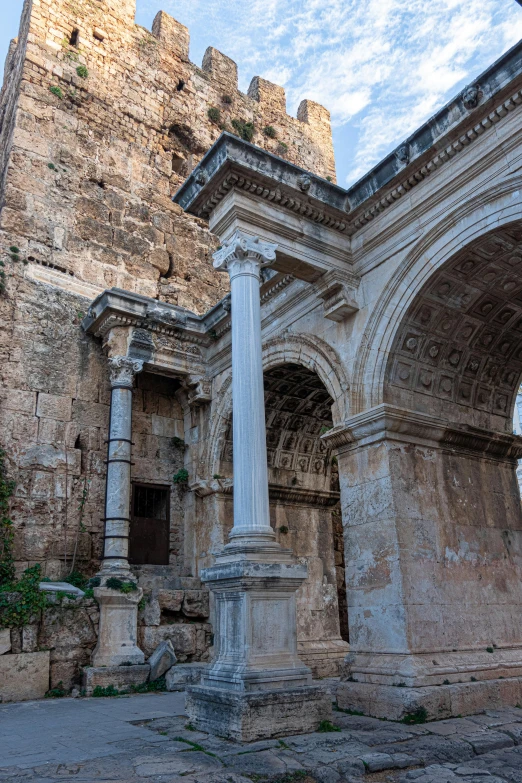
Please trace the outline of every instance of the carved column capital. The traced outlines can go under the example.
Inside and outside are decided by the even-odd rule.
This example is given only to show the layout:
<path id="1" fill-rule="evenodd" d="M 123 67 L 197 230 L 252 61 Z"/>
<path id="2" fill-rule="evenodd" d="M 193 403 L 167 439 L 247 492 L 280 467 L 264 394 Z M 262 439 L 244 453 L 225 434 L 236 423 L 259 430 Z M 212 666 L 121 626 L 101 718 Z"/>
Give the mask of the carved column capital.
<path id="1" fill-rule="evenodd" d="M 229 271 L 231 279 L 239 274 L 250 274 L 259 277 L 261 268 L 270 264 L 276 259 L 277 244 L 261 241 L 259 237 L 254 237 L 237 230 L 231 238 L 225 242 L 221 248 L 213 255 L 215 269 Z"/>
<path id="2" fill-rule="evenodd" d="M 125 386 L 132 390 L 135 375 L 143 370 L 143 360 L 136 359 L 126 356 L 115 356 L 108 360 L 110 375 L 111 386 Z"/>

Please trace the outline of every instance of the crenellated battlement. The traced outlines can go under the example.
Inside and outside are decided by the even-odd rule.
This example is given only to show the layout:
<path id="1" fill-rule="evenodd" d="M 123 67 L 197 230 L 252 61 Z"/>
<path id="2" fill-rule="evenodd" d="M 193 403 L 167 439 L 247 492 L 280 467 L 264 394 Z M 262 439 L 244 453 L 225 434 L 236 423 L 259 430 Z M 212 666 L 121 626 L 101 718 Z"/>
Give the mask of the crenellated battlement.
<path id="1" fill-rule="evenodd" d="M 100 79 L 108 78 L 115 81 L 113 91 L 118 99 L 118 78 L 136 82 L 139 73 L 143 96 L 133 92 L 133 99 L 138 106 L 159 93 L 170 99 L 158 101 L 162 106 L 182 103 L 179 86 L 182 81 L 185 96 L 192 94 L 197 104 L 207 103 L 207 109 L 218 110 L 224 122 L 214 120 L 214 126 L 236 132 L 233 121 L 254 123 L 254 142 L 297 163 L 305 164 L 319 174 L 335 179 L 332 144 L 328 112 L 318 106 L 318 111 L 300 110 L 296 118 L 287 115 L 285 89 L 257 75 L 253 77 L 246 95 L 239 90 L 237 64 L 214 47 L 207 48 L 200 68 L 189 61 L 190 35 L 188 29 L 164 11 L 157 12 L 150 32 L 134 23 L 135 3 L 105 0 L 42 0 L 38 6 L 33 6 L 28 51 L 30 57 L 43 49 L 67 66 L 77 53 L 78 61 L 95 70 Z M 304 150 L 306 161 L 298 151 L 311 143 L 316 148 L 312 157 Z M 49 61 L 43 63 L 58 80 L 63 76 Z M 263 135 L 263 128 L 275 126 L 276 137 Z M 304 135 L 301 123 L 308 125 L 311 133 Z M 122 98 L 127 93 L 122 84 Z M 202 74 L 206 77 L 206 86 L 202 80 Z M 324 117 L 318 121 L 322 109 Z M 216 134 L 210 133 L 211 142 Z"/>
<path id="2" fill-rule="evenodd" d="M 26 0 L 24 8 L 24 33 L 10 51 L 8 73 L 16 62 L 17 80 L 7 79 L 0 101 L 0 111 L 10 118 L 1 134 L 12 141 L 12 149 L 4 146 L 7 173 L 1 226 L 10 243 L 21 248 L 32 263 L 61 271 L 92 288 L 118 287 L 204 312 L 226 293 L 228 281 L 208 267 L 215 240 L 202 222 L 180 214 L 171 197 L 223 131 L 235 134 L 318 175 L 336 181 L 328 110 L 310 101 L 302 101 L 297 118 L 287 114 L 285 89 L 255 74 L 246 93 L 239 90 L 237 64 L 219 50 L 209 46 L 200 67 L 189 60 L 190 35 L 188 29 L 162 10 L 155 16 L 151 32 L 134 22 L 135 0 Z"/>

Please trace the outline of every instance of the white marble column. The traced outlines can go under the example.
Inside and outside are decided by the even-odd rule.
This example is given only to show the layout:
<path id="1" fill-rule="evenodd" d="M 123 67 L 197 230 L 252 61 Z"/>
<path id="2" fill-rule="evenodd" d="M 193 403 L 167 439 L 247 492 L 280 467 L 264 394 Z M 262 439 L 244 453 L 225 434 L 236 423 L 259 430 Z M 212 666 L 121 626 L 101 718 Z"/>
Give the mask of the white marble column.
<path id="1" fill-rule="evenodd" d="M 234 525 L 229 538 L 235 544 L 246 543 L 263 545 L 276 539 L 270 524 L 269 513 L 268 480 L 262 356 L 260 298 L 260 269 L 275 260 L 276 246 L 237 231 L 214 255 L 214 268 L 229 271 L 231 286 L 232 320 L 232 367 L 233 423 L 234 507 Z"/>
<path id="2" fill-rule="evenodd" d="M 331 714 L 331 705 L 322 688 L 311 683 L 311 671 L 298 658 L 295 593 L 307 576 L 307 566 L 295 561 L 290 550 L 280 547 L 270 526 L 262 358 L 260 299 L 260 269 L 274 260 L 276 246 L 237 231 L 214 256 L 214 267 L 228 270 L 231 282 L 234 481 L 234 523 L 229 542 L 217 557 L 215 565 L 203 570 L 201 577 L 214 593 L 215 659 L 199 685 L 189 687 L 186 708 L 192 722 L 201 730 L 242 741 L 313 731 Z"/>
<path id="3" fill-rule="evenodd" d="M 131 481 L 132 398 L 134 377 L 143 369 L 143 361 L 124 356 L 117 356 L 109 359 L 111 390 L 111 400 L 107 458 L 106 496 L 105 503 L 105 529 L 104 556 L 101 573 L 124 574 L 129 572 L 128 555 L 128 545 Z"/>

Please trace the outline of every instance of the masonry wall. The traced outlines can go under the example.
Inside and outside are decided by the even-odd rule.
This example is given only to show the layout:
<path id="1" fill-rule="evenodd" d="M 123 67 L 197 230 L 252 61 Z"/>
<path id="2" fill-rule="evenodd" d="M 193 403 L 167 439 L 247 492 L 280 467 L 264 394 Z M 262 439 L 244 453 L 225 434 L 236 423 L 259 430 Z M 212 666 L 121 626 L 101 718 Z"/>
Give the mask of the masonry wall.
<path id="1" fill-rule="evenodd" d="M 0 103 L 1 172 L 0 254 L 5 270 L 5 291 L 0 295 L 2 447 L 6 450 L 9 473 L 18 483 L 12 512 L 16 527 L 16 556 L 20 568 L 40 561 L 48 576 L 56 579 L 67 570 L 75 547 L 76 561 L 92 571 L 101 554 L 105 445 L 109 397 L 105 359 L 100 345 L 81 331 L 80 322 L 96 292 L 114 285 L 203 313 L 227 292 L 228 276 L 212 269 L 211 256 L 217 242 L 203 222 L 185 213 L 170 200 L 173 193 L 224 128 L 234 132 L 233 120 L 253 123 L 253 142 L 327 176 L 335 176 L 328 113 L 318 105 L 304 101 L 298 119 L 287 116 L 283 89 L 255 76 L 247 96 L 238 91 L 236 64 L 215 49 L 207 50 L 201 69 L 188 60 L 189 36 L 187 29 L 164 13 L 157 14 L 152 33 L 134 23 L 134 3 L 111 0 L 26 0 L 19 39 L 10 48 Z M 134 479 L 169 482 L 184 459 L 171 445 L 172 433 L 183 437 L 183 413 L 174 398 L 159 393 L 160 378 L 151 385 L 140 379 L 135 397 Z M 171 562 L 182 571 L 183 527 L 178 508 L 172 510 Z M 220 109 L 219 121 L 210 119 L 208 109 Z M 274 127 L 276 139 L 263 134 L 264 127 Z M 85 493 L 80 522 L 78 508 Z"/>
<path id="2" fill-rule="evenodd" d="M 302 101 L 297 119 L 286 114 L 285 90 L 258 77 L 253 79 L 247 96 L 238 90 L 236 63 L 212 48 L 206 52 L 201 69 L 188 60 L 189 31 L 165 13 L 157 14 L 152 33 L 134 24 L 134 3 L 85 0 L 41 0 L 33 5 L 27 0 L 24 11 L 28 29 L 10 55 L 2 109 L 12 133 L 12 147 L 7 165 L 0 237 L 4 252 L 13 244 L 20 248 L 22 257 L 34 264 L 47 264 L 101 289 L 117 286 L 203 312 L 225 295 L 228 279 L 211 268 L 211 254 L 216 244 L 203 222 L 184 214 L 170 198 L 223 129 L 237 133 L 237 123 L 252 123 L 252 142 L 331 179 L 335 176 L 328 111 L 310 101 Z M 10 274 L 16 274 L 15 266 L 6 254 Z M 273 139 L 262 131 L 269 126 L 277 136 Z M 20 78 L 17 112 L 12 111 Z"/>

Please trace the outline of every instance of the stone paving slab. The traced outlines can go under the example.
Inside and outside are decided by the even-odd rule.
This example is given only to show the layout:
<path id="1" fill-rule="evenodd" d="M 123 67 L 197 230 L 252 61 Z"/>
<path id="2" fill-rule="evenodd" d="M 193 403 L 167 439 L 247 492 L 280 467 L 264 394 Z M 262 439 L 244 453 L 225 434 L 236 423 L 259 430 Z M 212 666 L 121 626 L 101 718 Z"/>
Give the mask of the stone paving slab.
<path id="1" fill-rule="evenodd" d="M 0 781 L 14 783 L 207 783 L 401 783 L 522 783 L 522 708 L 488 711 L 479 715 L 412 726 L 334 711 L 335 730 L 241 744 L 195 731 L 184 713 L 184 694 L 176 692 L 111 699 L 69 699 L 0 706 Z"/>

